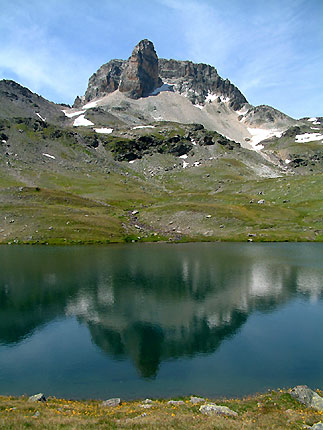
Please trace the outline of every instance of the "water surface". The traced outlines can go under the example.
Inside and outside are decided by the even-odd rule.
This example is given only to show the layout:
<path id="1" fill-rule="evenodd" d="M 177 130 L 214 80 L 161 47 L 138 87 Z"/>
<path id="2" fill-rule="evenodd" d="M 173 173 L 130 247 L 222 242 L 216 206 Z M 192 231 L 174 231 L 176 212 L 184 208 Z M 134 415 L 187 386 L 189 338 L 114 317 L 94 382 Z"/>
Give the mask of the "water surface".
<path id="1" fill-rule="evenodd" d="M 31 394 L 42 391 L 48 395 L 72 398 L 98 398 L 119 397 L 123 398 L 162 397 L 195 394 L 207 396 L 238 396 L 274 388 L 306 384 L 314 388 L 323 386 L 323 293 L 323 244 L 292 244 L 204 243 L 200 244 L 134 244 L 103 247 L 0 247 L 0 394 Z"/>

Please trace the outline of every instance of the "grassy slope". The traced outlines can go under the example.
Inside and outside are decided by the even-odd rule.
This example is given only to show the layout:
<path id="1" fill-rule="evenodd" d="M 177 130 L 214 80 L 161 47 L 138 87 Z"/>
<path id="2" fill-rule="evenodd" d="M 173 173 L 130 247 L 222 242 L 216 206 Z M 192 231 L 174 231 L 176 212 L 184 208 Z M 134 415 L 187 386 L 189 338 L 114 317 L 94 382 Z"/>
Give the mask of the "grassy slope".
<path id="1" fill-rule="evenodd" d="M 12 137 L 8 142 L 14 142 L 8 150 L 12 151 L 10 157 L 4 154 L 0 163 L 0 243 L 64 243 L 120 242 L 126 240 L 239 240 L 284 241 L 323 241 L 323 211 L 320 193 L 323 188 L 323 174 L 319 173 L 296 175 L 290 174 L 275 178 L 263 178 L 258 175 L 259 160 L 253 152 L 236 149 L 230 151 L 220 145 L 195 147 L 190 162 L 203 158 L 200 166 L 182 169 L 182 160 L 170 154 L 147 156 L 133 164 L 115 162 L 104 147 L 95 148 L 86 143 L 77 142 L 70 131 L 64 132 L 62 137 L 56 140 L 49 137 L 56 129 L 52 126 L 34 131 L 27 124 L 12 124 L 10 131 Z M 56 160 L 51 160 L 42 155 L 42 151 L 55 155 Z M 86 129 L 83 133 L 84 139 L 92 137 Z M 140 212 L 135 216 L 131 216 L 131 211 L 136 209 Z M 262 199 L 266 200 L 264 204 L 256 203 Z"/>
<path id="2" fill-rule="evenodd" d="M 45 430 L 68 429 L 94 429 L 98 430 L 119 428 L 132 429 L 189 429 L 198 428 L 202 430 L 218 429 L 227 430 L 244 429 L 248 430 L 265 429 L 279 430 L 286 429 L 302 430 L 304 424 L 311 425 L 323 419 L 323 413 L 305 407 L 293 399 L 287 391 L 279 390 L 242 399 L 216 400 L 217 404 L 227 406 L 238 413 L 238 417 L 204 416 L 199 411 L 200 405 L 192 405 L 188 398 L 184 398 L 185 405 L 177 406 L 168 405 L 165 400 L 155 400 L 151 409 L 145 409 L 139 406 L 143 403 L 138 401 L 126 402 L 117 407 L 109 408 L 100 406 L 100 401 L 72 401 L 61 399 L 49 398 L 47 403 L 31 403 L 25 397 L 0 397 L 0 428 L 8 430 L 19 430 L 28 428 Z M 39 416 L 34 416 L 38 410 Z"/>

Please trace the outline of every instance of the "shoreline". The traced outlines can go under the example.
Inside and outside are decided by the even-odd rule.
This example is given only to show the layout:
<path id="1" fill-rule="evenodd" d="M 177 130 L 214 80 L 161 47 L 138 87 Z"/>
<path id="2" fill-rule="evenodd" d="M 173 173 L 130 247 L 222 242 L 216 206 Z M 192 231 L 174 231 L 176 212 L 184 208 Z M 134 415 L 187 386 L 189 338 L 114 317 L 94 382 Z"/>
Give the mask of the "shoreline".
<path id="1" fill-rule="evenodd" d="M 104 401 L 100 400 L 76 400 L 60 399 L 53 397 L 33 401 L 27 396 L 0 396 L 0 429 L 19 430 L 27 427 L 36 429 L 51 430 L 60 428 L 83 429 L 129 428 L 134 429 L 191 429 L 198 428 L 202 430 L 217 428 L 225 430 L 230 430 L 241 428 L 248 430 L 261 429 L 269 429 L 278 430 L 284 428 L 299 429 L 308 428 L 323 420 L 323 410 L 319 411 L 303 404 L 291 395 L 292 389 L 277 389 L 261 394 L 256 394 L 240 398 L 227 399 L 225 398 L 215 399 L 195 397 L 175 397 L 171 399 L 152 399 L 124 401 L 115 398 Z M 315 396 L 323 396 L 323 390 L 316 390 Z M 221 408 L 215 413 L 216 408 Z"/>
<path id="2" fill-rule="evenodd" d="M 48 240 L 26 241 L 14 240 L 7 242 L 0 242 L 0 246 L 17 246 L 21 245 L 34 246 L 76 246 L 93 245 L 97 246 L 116 245 L 136 243 L 137 244 L 153 244 L 157 243 L 166 244 L 201 243 L 323 243 L 323 239 L 319 238 L 314 240 L 308 240 L 301 238 L 297 238 L 290 240 L 282 238 L 280 239 L 274 239 L 258 238 L 239 240 L 235 238 L 216 238 L 212 239 L 208 238 L 187 238 L 179 240 L 134 240 L 130 241 L 124 240 L 110 241 L 109 239 L 105 240 L 71 240 L 67 241 L 55 240 Z"/>

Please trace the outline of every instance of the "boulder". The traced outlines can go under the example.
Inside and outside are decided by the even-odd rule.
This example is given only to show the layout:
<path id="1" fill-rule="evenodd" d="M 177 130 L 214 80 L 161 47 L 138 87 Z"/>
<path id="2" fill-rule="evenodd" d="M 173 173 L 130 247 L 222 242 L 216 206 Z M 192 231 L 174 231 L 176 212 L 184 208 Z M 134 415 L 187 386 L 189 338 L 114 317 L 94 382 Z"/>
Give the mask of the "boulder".
<path id="1" fill-rule="evenodd" d="M 128 60 L 126 65 L 121 75 L 119 87 L 119 91 L 126 94 L 129 97 L 135 99 L 149 95 L 155 89 L 161 86 L 162 82 L 158 74 L 158 58 L 153 43 L 146 39 L 144 39 L 137 44 L 133 51 L 131 56 Z"/>
<path id="2" fill-rule="evenodd" d="M 230 416 L 234 417 L 238 415 L 237 412 L 233 411 L 230 409 L 228 407 L 214 404 L 205 404 L 207 405 L 202 405 L 199 410 L 202 414 L 209 415 L 216 415 L 214 414 L 221 415 Z"/>
<path id="3" fill-rule="evenodd" d="M 205 399 L 204 398 L 191 396 L 190 401 L 191 403 L 195 404 L 203 402 L 205 402 Z"/>
<path id="4" fill-rule="evenodd" d="M 121 403 L 121 399 L 119 398 L 113 398 L 106 400 L 102 402 L 101 406 L 106 407 L 115 407 L 120 405 Z"/>
<path id="5" fill-rule="evenodd" d="M 167 402 L 167 404 L 175 406 L 184 405 L 185 405 L 185 402 L 180 400 L 179 401 L 173 400 L 171 400 Z"/>
<path id="6" fill-rule="evenodd" d="M 29 401 L 35 402 L 39 401 L 41 402 L 45 402 L 47 401 L 46 398 L 43 393 L 39 393 L 34 395 L 33 395 L 29 397 Z"/>
<path id="7" fill-rule="evenodd" d="M 323 411 L 323 398 L 316 393 L 307 386 L 305 385 L 301 385 L 303 386 L 297 386 L 293 388 L 290 392 L 291 396 L 308 407 L 311 407 L 319 411 Z"/>
<path id="8" fill-rule="evenodd" d="M 321 422 L 317 422 L 319 423 L 315 423 L 311 428 L 313 430 L 323 430 L 323 423 Z"/>

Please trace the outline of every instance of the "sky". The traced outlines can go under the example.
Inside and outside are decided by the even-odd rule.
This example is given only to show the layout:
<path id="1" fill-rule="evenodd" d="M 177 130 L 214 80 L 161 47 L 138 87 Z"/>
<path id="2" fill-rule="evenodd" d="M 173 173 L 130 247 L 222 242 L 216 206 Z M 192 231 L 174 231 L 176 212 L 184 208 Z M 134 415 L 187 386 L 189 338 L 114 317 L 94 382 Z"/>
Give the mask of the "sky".
<path id="1" fill-rule="evenodd" d="M 52 101 L 72 104 L 76 96 L 84 94 L 89 77 L 103 64 L 114 58 L 128 59 L 135 45 L 142 39 L 146 38 L 152 41 L 159 57 L 206 63 L 215 66 L 221 77 L 227 78 L 241 90 L 252 105 L 268 104 L 295 118 L 310 116 L 323 116 L 323 0 L 66 0 L 0 0 L 0 79 L 11 79 Z"/>

